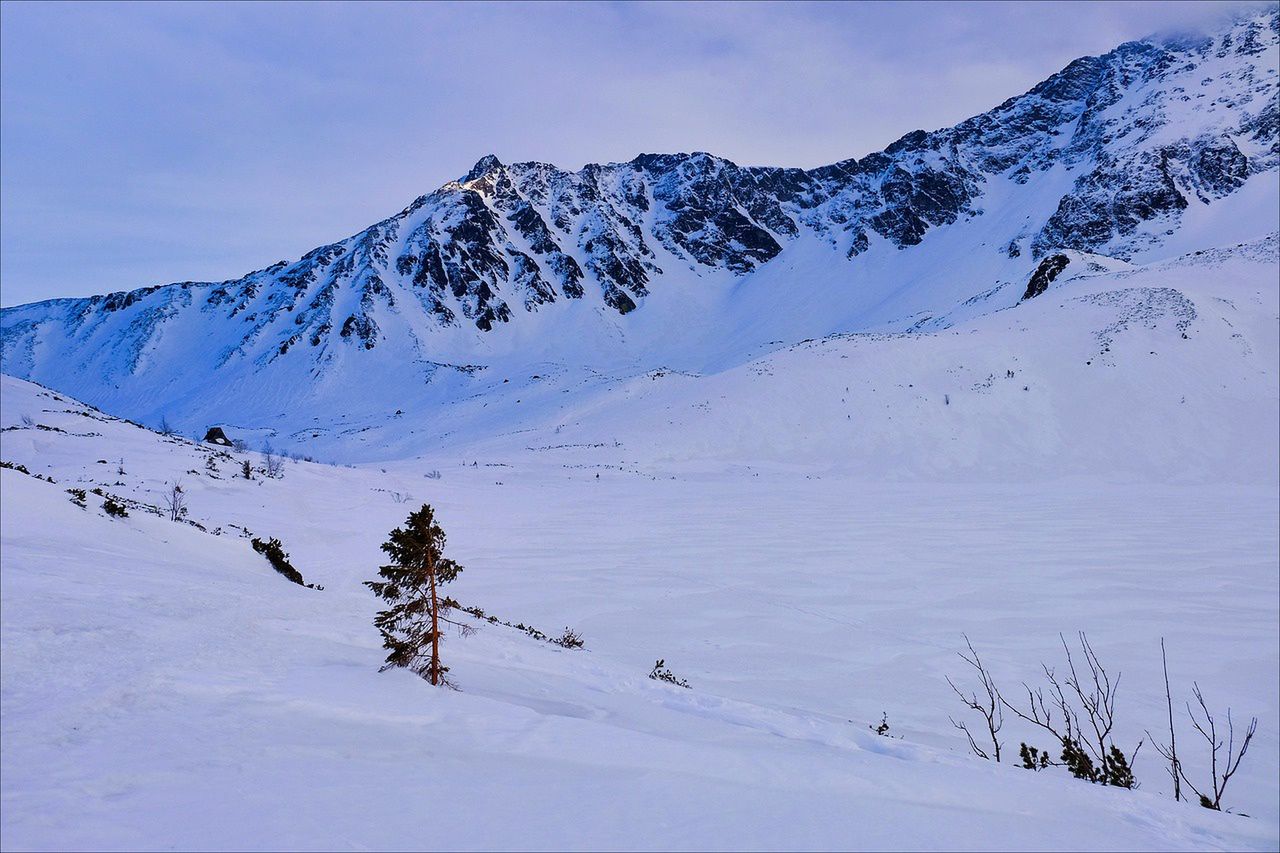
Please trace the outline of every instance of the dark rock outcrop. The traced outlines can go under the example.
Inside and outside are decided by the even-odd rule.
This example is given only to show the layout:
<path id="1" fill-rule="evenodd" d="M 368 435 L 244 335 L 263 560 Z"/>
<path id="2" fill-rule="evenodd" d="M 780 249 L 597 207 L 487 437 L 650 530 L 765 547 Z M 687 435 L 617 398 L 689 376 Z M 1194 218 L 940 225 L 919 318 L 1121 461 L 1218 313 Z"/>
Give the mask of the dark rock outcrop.
<path id="1" fill-rule="evenodd" d="M 1022 300 L 1030 299 L 1041 294 L 1046 291 L 1049 285 L 1068 265 L 1070 260 L 1066 255 L 1056 254 L 1045 258 L 1036 269 L 1030 279 Z"/>

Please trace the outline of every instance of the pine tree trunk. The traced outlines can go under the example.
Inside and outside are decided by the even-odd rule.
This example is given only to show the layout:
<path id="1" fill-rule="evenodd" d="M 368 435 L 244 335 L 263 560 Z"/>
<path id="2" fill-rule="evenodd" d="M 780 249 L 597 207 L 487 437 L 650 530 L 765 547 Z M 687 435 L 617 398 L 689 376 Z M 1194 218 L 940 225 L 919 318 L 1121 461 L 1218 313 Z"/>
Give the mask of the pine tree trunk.
<path id="1" fill-rule="evenodd" d="M 440 672 L 438 614 L 439 607 L 437 598 L 433 556 L 428 552 L 427 565 L 431 599 L 432 637 L 432 654 L 429 669 L 429 682 L 434 686 L 439 685 Z"/>

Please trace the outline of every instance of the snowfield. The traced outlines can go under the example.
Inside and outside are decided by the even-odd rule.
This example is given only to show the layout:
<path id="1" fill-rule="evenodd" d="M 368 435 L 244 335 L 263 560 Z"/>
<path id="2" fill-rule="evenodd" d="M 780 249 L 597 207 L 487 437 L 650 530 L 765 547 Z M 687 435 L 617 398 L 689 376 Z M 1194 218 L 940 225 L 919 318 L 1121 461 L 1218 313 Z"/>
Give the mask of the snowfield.
<path id="1" fill-rule="evenodd" d="M 587 381 L 553 369 L 432 414 L 442 439 L 424 453 L 423 437 L 384 420 L 327 448 L 371 461 L 352 466 L 288 461 L 282 479 L 239 478 L 240 462 L 262 458 L 162 436 L 20 379 L 2 378 L 0 456 L 30 471 L 1 470 L 2 840 L 4 849 L 1275 849 L 1280 843 L 1280 519 L 1277 258 L 1275 238 L 1146 266 L 1121 264 L 1082 275 L 1085 257 L 1039 298 L 931 333 L 836 336 L 768 352 L 744 365 L 702 375 L 667 370 Z M 1199 779 L 1207 759 L 1181 707 L 1196 680 L 1216 713 L 1259 718 L 1259 733 L 1224 799 L 1235 815 L 1172 801 L 1164 764 L 1148 741 L 1136 756 L 1137 791 L 1088 785 L 1055 768 L 1036 774 L 1015 766 L 1019 741 L 1053 745 L 1006 714 L 1001 765 L 973 757 L 949 718 L 973 722 L 945 682 L 976 683 L 957 656 L 967 634 L 1010 696 L 1061 660 L 1060 636 L 1085 630 L 1106 666 L 1120 673 L 1118 741 L 1126 749 L 1167 727 L 1159 641 L 1167 643 L 1182 759 Z M 381 673 L 374 597 L 359 584 L 375 575 L 386 533 L 425 501 L 436 507 L 464 573 L 448 592 L 499 617 L 556 634 L 567 624 L 586 636 L 585 650 L 565 650 L 496 624 L 443 644 L 456 693 L 402 671 Z M 248 535 L 278 537 L 314 591 L 286 582 L 249 546 Z M 169 483 L 180 481 L 198 528 L 149 513 Z M 65 490 L 99 488 L 131 505 L 128 518 L 108 518 L 95 494 L 80 509 Z M 693 685 L 687 690 L 646 678 L 657 658 Z M 871 731 L 884 714 L 890 738 Z"/>
<path id="2" fill-rule="evenodd" d="M 1272 4 L 1201 38 L 1147 39 L 1075 61 L 1031 90 L 952 128 L 912 132 L 878 152 L 811 170 L 741 166 L 706 153 L 653 155 L 571 171 L 493 157 L 358 234 L 227 282 L 189 282 L 3 308 L 0 321 L 0 850 L 1280 850 L 1280 120 L 1280 16 Z M 1118 687 L 1114 741 L 1134 762 L 1136 790 L 1087 784 L 1061 768 L 1022 769 L 1021 743 L 1061 754 L 1047 733 L 1005 712 L 999 763 L 974 754 L 957 723 L 987 744 L 982 723 L 952 691 L 980 688 L 959 654 L 972 642 L 1004 696 L 1020 705 L 1083 632 Z M 429 501 L 464 572 L 444 592 L 493 616 L 442 646 L 454 691 L 383 664 L 372 580 L 389 532 Z M 1207 790 L 1210 756 L 1186 708 L 1198 684 L 1219 724 L 1259 728 L 1217 811 L 1178 801 L 1156 744 L 1169 736 L 1162 643 L 1167 650 L 1179 755 L 1192 782 Z M 311 588 L 287 581 L 250 543 L 277 537 Z M 163 495 L 180 482 L 189 515 L 170 521 Z M 266 443 L 290 454 L 281 477 L 266 477 Z M 243 444 L 233 451 L 198 441 L 215 425 Z M 586 638 L 582 650 L 548 643 L 568 626 Z M 649 678 L 659 660 L 690 687 Z"/>

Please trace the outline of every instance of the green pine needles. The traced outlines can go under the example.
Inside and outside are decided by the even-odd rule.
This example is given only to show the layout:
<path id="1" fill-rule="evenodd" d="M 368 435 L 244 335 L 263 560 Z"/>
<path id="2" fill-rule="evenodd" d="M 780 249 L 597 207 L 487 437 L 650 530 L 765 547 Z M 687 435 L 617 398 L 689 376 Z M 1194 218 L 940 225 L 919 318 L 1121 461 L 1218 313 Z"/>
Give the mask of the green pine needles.
<path id="1" fill-rule="evenodd" d="M 434 685 L 449 685 L 445 675 L 449 669 L 442 664 L 439 651 L 442 621 L 453 624 L 466 631 L 470 628 L 447 618 L 455 602 L 439 593 L 439 587 L 454 580 L 462 570 L 461 566 L 442 554 L 446 538 L 431 506 L 425 504 L 418 510 L 409 514 L 404 526 L 391 531 L 388 541 L 381 546 L 391 561 L 379 569 L 379 580 L 364 582 L 379 598 L 391 606 L 376 615 L 374 623 L 380 632 L 388 654 L 383 668 L 404 667 L 416 672 Z"/>

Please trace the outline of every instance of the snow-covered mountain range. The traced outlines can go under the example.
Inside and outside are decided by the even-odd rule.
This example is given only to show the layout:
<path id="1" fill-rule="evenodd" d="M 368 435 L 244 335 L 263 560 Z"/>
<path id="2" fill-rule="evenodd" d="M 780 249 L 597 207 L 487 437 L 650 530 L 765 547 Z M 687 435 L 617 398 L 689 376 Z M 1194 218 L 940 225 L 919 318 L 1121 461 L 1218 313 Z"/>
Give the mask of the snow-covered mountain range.
<path id="1" fill-rule="evenodd" d="M 952 128 L 912 132 L 877 153 L 815 169 L 743 167 L 709 154 L 642 155 L 627 163 L 591 164 L 574 173 L 534 161 L 506 165 L 487 155 L 469 172 L 360 233 L 228 282 L 171 284 L 83 299 L 57 299 L 3 310 L 3 370 L 150 424 L 164 418 L 189 431 L 217 421 L 270 429 L 291 444 L 304 444 L 311 426 L 370 413 L 418 412 L 498 390 L 512 375 L 572 365 L 579 376 L 630 375 L 649 369 L 713 372 L 797 341 L 845 331 L 934 331 L 1009 306 L 1049 284 L 1048 267 L 1035 288 L 1028 284 L 1045 258 L 1083 259 L 1106 268 L 1166 260 L 1199 249 L 1254 240 L 1276 231 L 1280 139 L 1277 75 L 1280 16 L 1274 11 L 1239 20 L 1211 37 L 1129 42 L 1102 56 L 1081 58 L 1027 92 Z"/>

